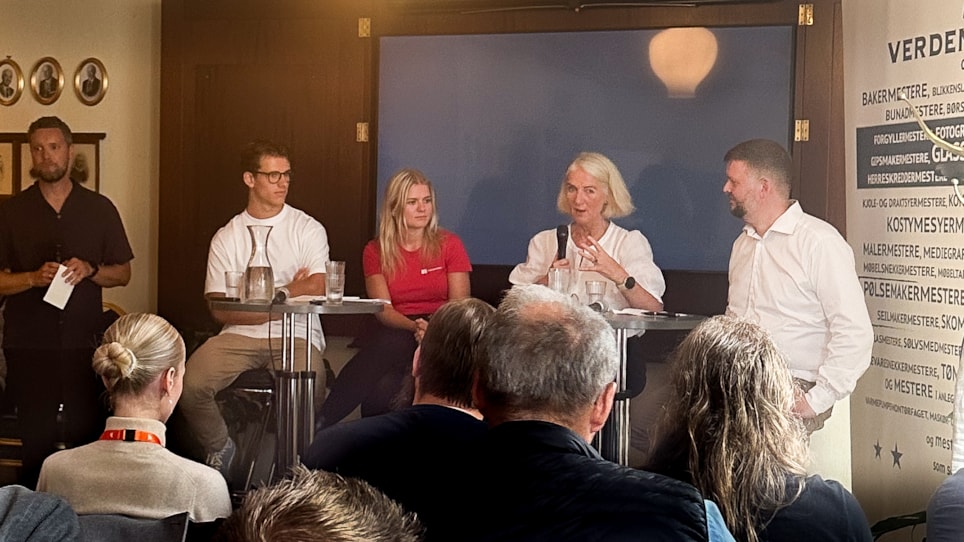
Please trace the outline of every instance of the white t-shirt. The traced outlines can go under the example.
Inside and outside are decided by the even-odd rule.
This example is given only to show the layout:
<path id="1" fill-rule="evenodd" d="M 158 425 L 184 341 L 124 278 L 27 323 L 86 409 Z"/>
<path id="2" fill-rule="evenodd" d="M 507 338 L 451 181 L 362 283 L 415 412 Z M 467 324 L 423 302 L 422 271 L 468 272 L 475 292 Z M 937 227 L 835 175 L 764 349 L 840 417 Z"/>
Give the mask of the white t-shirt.
<path id="1" fill-rule="evenodd" d="M 268 236 L 267 250 L 272 269 L 275 287 L 281 287 L 291 282 L 299 268 L 307 268 L 310 275 L 325 272 L 325 265 L 329 258 L 329 246 L 326 230 L 318 221 L 302 211 L 285 204 L 281 212 L 269 219 L 256 219 L 244 211 L 234 217 L 214 235 L 210 245 L 204 293 L 225 292 L 224 271 L 244 271 L 250 258 L 253 244 L 247 226 L 252 225 L 273 226 Z M 281 320 L 274 320 L 269 323 L 254 325 L 225 325 L 220 333 L 232 333 L 258 339 L 282 337 Z M 325 342 L 320 322 L 316 315 L 295 315 L 295 337 L 305 337 L 307 319 L 312 317 L 312 344 L 324 352 Z"/>

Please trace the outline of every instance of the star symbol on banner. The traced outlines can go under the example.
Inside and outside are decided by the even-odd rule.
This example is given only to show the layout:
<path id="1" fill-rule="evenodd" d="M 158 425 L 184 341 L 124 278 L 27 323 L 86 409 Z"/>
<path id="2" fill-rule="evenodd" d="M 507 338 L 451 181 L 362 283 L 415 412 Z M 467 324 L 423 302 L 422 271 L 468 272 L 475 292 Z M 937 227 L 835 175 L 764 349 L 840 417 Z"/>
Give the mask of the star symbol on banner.
<path id="1" fill-rule="evenodd" d="M 879 438 L 874 445 L 875 455 L 875 459 L 881 459 L 881 454 L 882 448 L 879 444 Z"/>
<path id="2" fill-rule="evenodd" d="M 891 452 L 894 461 L 893 466 L 896 466 L 897 468 L 901 468 L 900 459 L 904 454 L 898 451 L 896 442 L 894 448 Z"/>

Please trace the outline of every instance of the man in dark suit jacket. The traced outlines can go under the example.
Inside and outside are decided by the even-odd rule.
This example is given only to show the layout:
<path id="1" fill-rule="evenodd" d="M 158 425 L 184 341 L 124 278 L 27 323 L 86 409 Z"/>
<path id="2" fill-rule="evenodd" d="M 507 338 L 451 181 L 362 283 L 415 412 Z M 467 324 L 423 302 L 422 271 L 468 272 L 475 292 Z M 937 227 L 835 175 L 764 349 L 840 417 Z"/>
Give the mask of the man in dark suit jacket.
<path id="1" fill-rule="evenodd" d="M 413 371 L 415 392 L 413 405 L 402 410 L 327 427 L 316 435 L 304 461 L 307 467 L 332 471 L 343 475 L 362 478 L 411 511 L 415 512 L 426 529 L 427 540 L 455 540 L 446 533 L 465 526 L 450 523 L 455 508 L 462 506 L 458 499 L 451 498 L 453 492 L 463 491 L 462 479 L 468 454 L 483 437 L 487 428 L 472 403 L 472 381 L 480 361 L 479 341 L 494 310 L 489 304 L 474 298 L 463 298 L 446 303 L 433 315 L 414 362 Z"/>
<path id="2" fill-rule="evenodd" d="M 38 86 L 38 91 L 41 98 L 46 99 L 52 98 L 56 92 L 58 87 L 58 79 L 53 76 L 53 67 L 49 64 L 45 64 L 42 68 L 42 78 Z"/>
<path id="3" fill-rule="evenodd" d="M 466 526 L 457 540 L 511 542 L 608 540 L 685 541 L 732 540 L 716 505 L 704 500 L 695 487 L 666 477 L 622 466 L 605 460 L 588 444 L 605 423 L 613 403 L 619 359 L 613 330 L 601 315 L 563 295 L 539 285 L 517 285 L 507 292 L 483 338 L 484 358 L 475 389 L 475 401 L 490 427 L 472 468 L 467 468 L 455 520 Z"/>
<path id="4" fill-rule="evenodd" d="M 14 93 L 14 89 L 12 84 L 13 74 L 12 70 L 9 68 L 5 68 L 0 76 L 0 98 L 8 99 L 12 97 Z"/>

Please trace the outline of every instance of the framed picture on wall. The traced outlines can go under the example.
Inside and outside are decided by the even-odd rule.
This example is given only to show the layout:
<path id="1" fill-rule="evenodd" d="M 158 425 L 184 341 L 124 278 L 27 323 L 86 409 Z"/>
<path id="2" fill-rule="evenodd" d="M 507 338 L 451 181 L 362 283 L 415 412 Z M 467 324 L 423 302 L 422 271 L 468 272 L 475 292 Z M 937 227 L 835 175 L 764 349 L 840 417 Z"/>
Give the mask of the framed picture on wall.
<path id="1" fill-rule="evenodd" d="M 99 146 L 97 141 L 91 142 L 85 142 L 79 141 L 75 136 L 74 147 L 74 155 L 70 170 L 70 178 L 99 193 Z"/>
<path id="2" fill-rule="evenodd" d="M 24 77 L 19 65 L 8 57 L 0 61 L 0 105 L 11 105 L 17 102 L 22 95 L 24 84 Z"/>
<path id="3" fill-rule="evenodd" d="M 95 58 L 89 58 L 82 61 L 79 65 L 74 77 L 74 86 L 76 94 L 82 103 L 92 106 L 100 102 L 103 98 L 108 88 L 108 78 L 106 70 L 102 62 Z"/>
<path id="4" fill-rule="evenodd" d="M 30 80 L 31 89 L 35 97 L 39 103 L 46 105 L 52 104 L 59 98 L 64 86 L 64 76 L 63 71 L 59 63 L 53 57 L 44 57 L 36 63 L 31 73 Z"/>
<path id="5" fill-rule="evenodd" d="M 5 196 L 9 196 L 13 194 L 13 170 L 14 166 L 13 161 L 13 143 L 0 143 L 0 197 Z"/>

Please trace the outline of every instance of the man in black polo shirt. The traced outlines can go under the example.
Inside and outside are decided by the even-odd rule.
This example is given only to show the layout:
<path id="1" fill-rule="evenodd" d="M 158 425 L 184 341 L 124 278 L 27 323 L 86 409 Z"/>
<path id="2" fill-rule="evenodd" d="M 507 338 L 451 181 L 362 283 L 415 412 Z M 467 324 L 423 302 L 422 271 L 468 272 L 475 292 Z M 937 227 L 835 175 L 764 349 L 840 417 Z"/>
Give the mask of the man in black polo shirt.
<path id="1" fill-rule="evenodd" d="M 31 175 L 37 182 L 0 205 L 0 295 L 6 296 L 3 348 L 8 364 L 7 388 L 17 408 L 22 443 L 23 466 L 20 483 L 33 489 L 44 458 L 55 450 L 56 443 L 81 444 L 97 439 L 107 413 L 100 395 L 104 387 L 91 368 L 91 357 L 103 331 L 102 288 L 124 286 L 129 282 L 133 255 L 118 212 L 107 198 L 85 188 L 69 179 L 72 137 L 69 127 L 57 117 L 43 117 L 30 124 L 28 135 L 32 161 Z M 59 272 L 74 288 L 63 310 L 43 300 L 48 288 Z"/>

